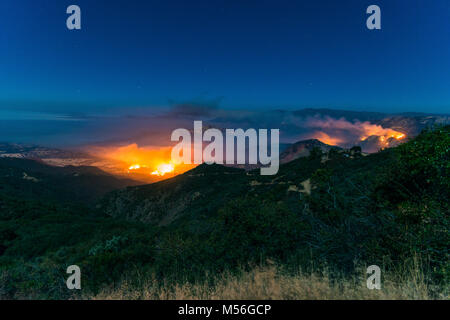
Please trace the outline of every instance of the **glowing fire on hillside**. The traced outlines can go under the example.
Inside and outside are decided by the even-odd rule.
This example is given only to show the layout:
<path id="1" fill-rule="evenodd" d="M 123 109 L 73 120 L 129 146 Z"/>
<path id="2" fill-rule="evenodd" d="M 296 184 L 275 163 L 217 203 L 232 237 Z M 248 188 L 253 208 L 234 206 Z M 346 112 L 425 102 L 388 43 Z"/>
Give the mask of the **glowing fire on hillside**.
<path id="1" fill-rule="evenodd" d="M 89 152 L 94 155 L 105 160 L 110 166 L 101 168 L 114 174 L 127 175 L 134 179 L 151 182 L 157 181 L 183 173 L 195 167 L 195 165 L 190 165 L 180 164 L 175 166 L 171 160 L 171 147 L 161 147 L 157 148 L 145 147 L 140 147 L 136 144 L 119 147 L 112 146 L 106 147 L 90 147 Z"/>
<path id="2" fill-rule="evenodd" d="M 171 160 L 171 155 L 172 147 L 141 147 L 136 144 L 131 144 L 124 146 L 91 147 L 88 152 L 103 160 L 99 167 L 111 173 L 125 176 L 129 176 L 133 179 L 151 182 L 157 181 L 183 173 L 195 167 L 195 164 L 174 164 Z M 361 145 L 366 152 L 376 152 L 382 149 L 395 146 L 406 139 L 406 134 L 390 128 L 384 128 L 380 125 L 359 121 L 351 122 L 344 119 L 322 118 L 308 119 L 304 126 L 310 129 L 309 133 L 298 137 L 296 141 L 310 139 L 317 139 L 327 144 L 347 148 L 357 145 Z"/>
<path id="3" fill-rule="evenodd" d="M 132 170 L 136 170 L 140 169 L 144 167 L 145 167 L 147 166 L 142 166 L 138 164 L 134 164 L 136 165 L 132 165 L 127 169 L 131 171 Z"/>
<path id="4" fill-rule="evenodd" d="M 151 173 L 152 175 L 163 176 L 168 173 L 170 173 L 174 172 L 174 165 L 172 164 L 162 164 L 158 166 L 157 170 L 156 170 Z"/>
<path id="5" fill-rule="evenodd" d="M 157 169 L 148 173 L 151 175 L 159 176 L 163 176 L 168 173 L 171 173 L 175 171 L 175 167 L 173 164 L 169 163 L 163 163 L 159 165 L 158 164 Z M 138 172 L 136 171 L 140 171 L 143 173 L 147 172 L 151 169 L 146 168 L 150 168 L 146 165 L 135 164 L 130 166 L 129 165 L 127 172 L 130 173 L 133 171 Z M 142 172 L 141 168 L 142 169 L 148 169 L 143 172 Z"/>
<path id="6" fill-rule="evenodd" d="M 407 136 L 403 133 L 399 132 L 392 129 L 387 129 L 380 127 L 382 126 L 374 125 L 376 126 L 372 125 L 369 127 L 365 129 L 367 129 L 364 135 L 360 137 L 361 141 L 366 139 L 370 136 L 379 136 L 380 140 L 384 141 L 390 138 L 394 138 L 398 140 L 400 140 L 406 137 Z"/>
<path id="7" fill-rule="evenodd" d="M 357 120 L 353 122 L 347 120 L 343 118 L 337 119 L 327 117 L 323 118 L 311 118 L 306 121 L 305 126 L 311 129 L 311 133 L 304 136 L 301 138 L 312 138 L 317 139 L 329 145 L 347 147 L 370 138 L 378 138 L 381 145 L 388 146 L 393 139 L 398 140 L 402 140 L 406 138 L 406 134 L 390 128 L 385 128 L 380 125 L 371 123 L 367 121 L 363 122 Z"/>

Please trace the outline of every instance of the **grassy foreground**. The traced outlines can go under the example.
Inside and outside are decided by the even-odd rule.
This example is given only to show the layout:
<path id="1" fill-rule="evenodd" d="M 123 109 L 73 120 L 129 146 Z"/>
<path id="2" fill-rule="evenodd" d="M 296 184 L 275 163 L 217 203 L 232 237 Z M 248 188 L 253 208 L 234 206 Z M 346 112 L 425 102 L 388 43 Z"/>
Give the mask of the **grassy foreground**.
<path id="1" fill-rule="evenodd" d="M 359 299 L 368 300 L 394 300 L 415 299 L 419 300 L 440 299 L 449 299 L 448 292 L 445 288 L 431 288 L 426 283 L 424 275 L 419 268 L 411 268 L 405 272 L 385 274 L 382 278 L 382 290 L 368 290 L 366 284 L 366 276 L 362 270 L 359 275 L 349 278 L 334 278 L 326 272 L 305 274 L 300 271 L 293 274 L 287 274 L 277 267 L 273 266 L 256 267 L 249 271 L 242 271 L 238 276 L 227 273 L 215 277 L 213 283 L 196 283 L 172 284 L 162 283 L 152 278 L 148 278 L 140 283 L 139 287 L 132 281 L 124 280 L 115 288 L 108 288 L 93 296 L 83 296 L 84 299 L 119 300 L 126 299 L 165 300 L 188 300 L 243 299 L 258 300 L 262 299 L 287 300 L 355 300 Z"/>

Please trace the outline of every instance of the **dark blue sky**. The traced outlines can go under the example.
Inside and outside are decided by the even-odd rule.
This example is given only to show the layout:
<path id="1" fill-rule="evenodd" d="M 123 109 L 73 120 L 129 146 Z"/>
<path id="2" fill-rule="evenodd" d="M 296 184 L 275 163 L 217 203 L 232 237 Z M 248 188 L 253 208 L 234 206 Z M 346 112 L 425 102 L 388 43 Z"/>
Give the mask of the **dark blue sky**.
<path id="1" fill-rule="evenodd" d="M 307 107 L 318 107 L 393 112 L 409 111 L 447 113 L 450 107 L 450 0 L 371 0 L 247 1 L 129 0 L 118 1 L 104 0 L 1 0 L 0 7 L 0 108 L 2 117 L 6 118 L 18 110 L 42 112 L 98 114 L 116 108 L 163 108 L 175 101 L 220 100 L 220 107 L 227 109 L 293 109 Z M 82 31 L 69 31 L 66 27 L 66 7 L 71 4 L 80 5 L 82 12 Z M 382 31 L 369 31 L 366 27 L 366 8 L 372 4 L 380 5 L 382 12 Z"/>

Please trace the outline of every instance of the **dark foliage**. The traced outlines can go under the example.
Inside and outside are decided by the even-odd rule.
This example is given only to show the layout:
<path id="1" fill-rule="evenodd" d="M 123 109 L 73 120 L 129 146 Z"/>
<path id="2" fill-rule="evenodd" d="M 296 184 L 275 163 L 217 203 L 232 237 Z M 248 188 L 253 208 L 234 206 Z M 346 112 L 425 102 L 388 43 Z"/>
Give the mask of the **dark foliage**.
<path id="1" fill-rule="evenodd" d="M 273 260 L 289 268 L 328 268 L 349 274 L 354 271 L 355 264 L 376 264 L 392 269 L 417 256 L 428 263 L 427 280 L 437 285 L 449 282 L 448 260 L 449 238 L 449 126 L 423 132 L 415 139 L 395 148 L 364 157 L 357 148 L 351 151 L 333 150 L 326 155 L 315 149 L 308 158 L 301 158 L 281 166 L 277 176 L 260 176 L 258 171 L 249 172 L 220 166 L 202 166 L 175 178 L 147 186 L 132 187 L 108 194 L 96 209 L 77 202 L 68 202 L 71 193 L 62 189 L 55 195 L 55 186 L 44 186 L 38 192 L 22 182 L 3 175 L 4 182 L 14 181 L 0 189 L 0 296 L 14 298 L 69 298 L 73 293 L 65 288 L 65 268 L 74 263 L 82 268 L 83 289 L 94 292 L 100 288 L 112 285 L 126 275 L 129 281 L 139 283 L 142 275 L 149 273 L 166 281 L 205 279 L 205 273 L 214 274 L 226 270 L 232 272 L 238 268 Z M 14 172 L 14 168 L 2 166 L 2 173 Z"/>

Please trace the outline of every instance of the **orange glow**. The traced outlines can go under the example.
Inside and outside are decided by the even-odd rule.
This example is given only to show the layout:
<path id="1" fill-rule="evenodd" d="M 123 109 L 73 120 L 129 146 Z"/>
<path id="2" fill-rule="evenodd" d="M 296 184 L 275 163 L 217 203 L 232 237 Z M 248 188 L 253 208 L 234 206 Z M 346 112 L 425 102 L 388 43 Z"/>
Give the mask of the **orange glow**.
<path id="1" fill-rule="evenodd" d="M 329 117 L 321 118 L 313 117 L 307 119 L 306 126 L 310 128 L 319 129 L 308 136 L 304 136 L 301 138 L 312 138 L 317 139 L 329 145 L 348 146 L 349 144 L 353 144 L 358 141 L 362 141 L 372 136 L 379 137 L 380 143 L 389 144 L 388 139 L 393 138 L 399 140 L 406 138 L 406 134 L 390 128 L 383 128 L 381 125 L 373 124 L 367 121 L 363 122 L 359 121 L 352 122 L 347 120 L 344 118 L 336 119 Z"/>
<path id="2" fill-rule="evenodd" d="M 314 136 L 314 138 L 319 140 L 324 143 L 329 145 L 336 146 L 343 142 L 342 140 L 337 137 L 331 137 L 327 134 L 323 132 L 316 132 Z"/>
<path id="3" fill-rule="evenodd" d="M 114 146 L 102 147 L 91 147 L 86 151 L 103 160 L 102 165 L 96 165 L 104 170 L 114 174 L 124 175 L 128 175 L 132 178 L 142 181 L 152 182 L 168 178 L 185 172 L 195 167 L 197 165 L 184 165 L 186 164 L 175 165 L 171 163 L 171 147 L 140 147 L 136 144 L 130 144 L 130 145 L 118 147 Z M 167 173 L 174 173 L 169 175 Z"/>
<path id="4" fill-rule="evenodd" d="M 136 170 L 141 168 L 142 167 L 138 164 L 134 164 L 136 165 L 132 165 L 127 169 L 130 170 Z"/>
<path id="5" fill-rule="evenodd" d="M 368 138 L 370 136 L 379 136 L 381 141 L 385 141 L 385 139 L 392 138 L 398 139 L 398 140 L 402 139 L 406 136 L 405 134 L 395 130 L 388 128 L 383 128 L 382 126 L 378 125 L 371 124 L 367 122 L 362 122 L 364 123 L 360 123 L 362 131 L 363 132 L 360 138 L 360 140 L 364 140 Z"/>
<path id="6" fill-rule="evenodd" d="M 174 171 L 174 165 L 172 164 L 160 164 L 155 171 L 151 172 L 151 175 L 163 176 L 167 173 L 175 172 Z"/>
<path id="7" fill-rule="evenodd" d="M 329 117 L 322 118 L 314 117 L 306 119 L 306 126 L 310 128 L 319 129 L 307 138 L 315 138 L 320 140 L 325 143 L 332 145 L 342 145 L 351 144 L 358 140 L 361 141 L 366 139 L 372 136 L 376 136 L 380 138 L 380 141 L 385 141 L 390 138 L 394 138 L 398 140 L 403 139 L 406 137 L 405 133 L 389 128 L 385 128 L 380 125 L 371 123 L 368 121 L 362 122 L 357 120 L 353 122 L 349 121 L 344 118 L 337 119 Z"/>

